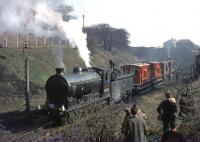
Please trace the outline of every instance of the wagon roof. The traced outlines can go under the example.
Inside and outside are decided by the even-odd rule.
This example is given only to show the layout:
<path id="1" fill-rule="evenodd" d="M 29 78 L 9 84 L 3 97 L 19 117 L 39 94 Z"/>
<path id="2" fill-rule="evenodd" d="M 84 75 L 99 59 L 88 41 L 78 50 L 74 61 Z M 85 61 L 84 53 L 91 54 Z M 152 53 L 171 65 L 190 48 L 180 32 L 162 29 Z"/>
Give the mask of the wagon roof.
<path id="1" fill-rule="evenodd" d="M 144 63 L 136 63 L 134 64 L 127 64 L 122 66 L 122 67 L 125 66 L 140 66 L 138 67 L 144 66 L 148 66 L 150 64 Z"/>
<path id="2" fill-rule="evenodd" d="M 159 61 L 153 61 L 148 63 L 155 63 L 153 64 L 160 63 L 160 61 Z"/>

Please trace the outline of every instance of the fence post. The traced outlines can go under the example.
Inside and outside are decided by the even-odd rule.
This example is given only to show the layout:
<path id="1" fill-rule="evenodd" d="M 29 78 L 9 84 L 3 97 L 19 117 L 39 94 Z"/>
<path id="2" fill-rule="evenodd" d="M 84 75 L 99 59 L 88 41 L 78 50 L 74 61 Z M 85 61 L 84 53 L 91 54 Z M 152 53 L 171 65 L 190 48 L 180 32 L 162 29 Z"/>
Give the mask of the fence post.
<path id="1" fill-rule="evenodd" d="M 58 41 L 59 46 L 58 44 L 59 48 L 61 47 L 61 41 L 59 40 L 61 40 L 59 36 Z"/>
<path id="2" fill-rule="evenodd" d="M 43 47 L 46 47 L 46 38 L 44 36 L 43 41 Z"/>
<path id="3" fill-rule="evenodd" d="M 17 49 L 19 46 L 18 35 L 17 33 L 16 39 Z"/>
<path id="4" fill-rule="evenodd" d="M 38 45 L 38 38 L 39 37 L 35 36 L 35 45 L 36 49 Z"/>
<path id="5" fill-rule="evenodd" d="M 51 42 L 52 46 L 52 49 L 54 45 L 54 41 L 52 37 L 51 40 L 52 44 Z"/>
<path id="6" fill-rule="evenodd" d="M 6 48 L 8 45 L 7 39 L 8 41 L 7 37 L 7 33 L 5 33 L 5 43 L 6 41 L 5 46 Z"/>

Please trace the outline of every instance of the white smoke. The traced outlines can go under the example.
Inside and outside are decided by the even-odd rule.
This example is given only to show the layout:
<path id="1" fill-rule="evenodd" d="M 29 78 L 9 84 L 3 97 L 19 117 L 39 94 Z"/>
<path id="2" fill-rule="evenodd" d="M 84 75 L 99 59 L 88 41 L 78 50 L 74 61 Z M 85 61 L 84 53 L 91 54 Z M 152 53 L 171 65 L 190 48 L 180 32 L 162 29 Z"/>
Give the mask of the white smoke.
<path id="1" fill-rule="evenodd" d="M 63 68 L 66 72 L 66 68 L 65 65 L 63 61 L 63 50 L 62 49 L 64 48 L 61 48 L 60 43 L 59 45 L 61 39 L 59 37 L 55 38 L 57 37 L 53 38 L 52 39 L 54 42 L 53 46 L 52 51 L 54 58 L 55 64 L 56 64 L 55 68 Z"/>
<path id="2" fill-rule="evenodd" d="M 85 34 L 80 30 L 81 29 L 76 27 L 81 27 L 82 25 L 76 21 L 72 21 L 68 23 L 65 23 L 65 30 L 64 28 L 66 35 L 70 41 L 73 45 L 73 47 L 77 47 L 79 51 L 79 53 L 82 59 L 84 60 L 87 67 L 90 67 L 90 52 L 87 47 L 86 34 Z M 77 37 L 78 38 L 73 38 L 73 37 Z"/>
<path id="3" fill-rule="evenodd" d="M 79 52 L 81 57 L 85 62 L 86 66 L 90 66 L 89 61 L 89 55 L 90 53 L 86 45 L 86 35 L 81 32 L 83 26 L 76 21 L 72 21 L 68 22 L 63 21 L 61 13 L 57 11 L 60 4 L 64 4 L 64 0 L 58 0 L 60 1 L 52 0 L 14 0 L 2 1 L 4 0 L 0 1 L 0 32 L 25 33 L 24 34 L 32 33 L 37 36 L 42 36 L 47 38 L 52 37 L 58 37 L 62 39 L 68 39 L 70 43 L 71 43 L 73 47 L 78 47 Z"/>

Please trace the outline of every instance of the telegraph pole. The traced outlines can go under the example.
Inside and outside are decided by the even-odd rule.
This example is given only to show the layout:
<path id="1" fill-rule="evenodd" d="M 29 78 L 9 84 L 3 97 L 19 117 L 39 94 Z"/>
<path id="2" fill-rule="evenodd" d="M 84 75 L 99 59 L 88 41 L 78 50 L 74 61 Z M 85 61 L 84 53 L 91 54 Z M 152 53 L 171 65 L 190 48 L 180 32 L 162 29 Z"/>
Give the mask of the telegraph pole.
<path id="1" fill-rule="evenodd" d="M 83 15 L 83 27 L 82 27 L 84 30 L 84 23 L 85 15 Z"/>
<path id="2" fill-rule="evenodd" d="M 25 106 L 26 104 L 26 111 L 30 111 L 30 98 L 29 100 L 30 96 L 30 92 L 29 81 L 29 63 L 28 58 L 25 58 L 25 73 L 26 87 L 25 98 L 26 102 Z"/>
<path id="3" fill-rule="evenodd" d="M 23 49 L 23 54 L 25 58 L 25 100 L 26 104 L 25 102 L 26 109 L 24 110 L 29 111 L 30 111 L 30 93 L 29 78 L 29 61 L 30 49 L 30 45 L 29 47 L 28 42 L 27 40 L 24 44 Z M 27 52 L 26 50 L 28 50 L 28 54 Z"/>
<path id="4" fill-rule="evenodd" d="M 83 15 L 83 23 L 82 32 L 85 33 L 85 15 Z"/>

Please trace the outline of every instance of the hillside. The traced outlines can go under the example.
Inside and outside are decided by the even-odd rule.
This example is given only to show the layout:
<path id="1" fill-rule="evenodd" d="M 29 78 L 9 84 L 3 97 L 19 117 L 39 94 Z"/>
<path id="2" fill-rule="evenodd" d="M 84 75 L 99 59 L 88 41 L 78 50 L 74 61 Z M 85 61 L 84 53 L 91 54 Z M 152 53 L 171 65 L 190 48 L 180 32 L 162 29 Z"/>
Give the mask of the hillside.
<path id="1" fill-rule="evenodd" d="M 0 48 L 0 91 L 1 89 L 0 96 L 0 102 L 7 102 L 7 105 L 15 105 L 11 107 L 15 109 L 18 103 L 15 101 L 19 100 L 19 97 L 22 97 L 19 102 L 21 104 L 21 108 L 24 108 L 23 104 L 25 103 L 20 101 L 23 100 L 24 84 L 24 71 L 25 73 L 24 65 L 24 61 L 25 57 L 23 54 L 23 50 L 19 48 Z M 40 98 L 45 94 L 44 89 L 45 83 L 49 76 L 55 74 L 55 70 L 54 69 L 56 65 L 55 62 L 55 49 L 49 48 L 32 48 L 30 51 L 29 63 L 30 69 L 30 88 L 32 97 L 37 97 L 39 102 L 36 102 L 36 105 L 40 104 L 41 100 L 45 100 Z M 131 54 L 127 52 L 122 52 L 118 50 L 114 50 L 110 52 L 103 49 L 91 48 L 91 65 L 96 66 L 108 66 L 109 59 L 111 59 L 115 62 L 119 64 L 128 63 L 133 63 L 139 60 Z M 78 53 L 75 48 L 65 47 L 67 48 L 62 48 L 63 60 L 66 68 L 66 72 L 71 72 L 75 66 L 85 67 L 85 65 L 81 58 L 79 57 Z M 4 103 L 4 105 L 0 106 L 2 108 L 6 108 Z M 24 50 L 27 54 L 28 50 Z M 14 101 L 17 103 L 10 103 Z"/>

